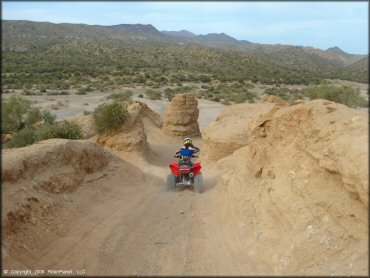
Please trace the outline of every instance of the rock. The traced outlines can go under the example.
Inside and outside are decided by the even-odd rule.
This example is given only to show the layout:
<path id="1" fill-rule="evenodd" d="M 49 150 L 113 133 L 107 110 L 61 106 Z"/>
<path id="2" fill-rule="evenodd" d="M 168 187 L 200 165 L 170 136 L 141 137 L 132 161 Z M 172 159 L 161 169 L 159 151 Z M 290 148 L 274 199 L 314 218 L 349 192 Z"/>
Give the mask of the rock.
<path id="1" fill-rule="evenodd" d="M 195 93 L 183 93 L 175 96 L 167 108 L 164 115 L 163 126 L 163 132 L 168 135 L 175 136 L 199 136 L 200 134 L 198 119 L 199 114 L 198 103 Z"/>
<path id="2" fill-rule="evenodd" d="M 261 102 L 264 103 L 274 103 L 279 106 L 285 106 L 288 104 L 280 98 L 276 96 L 272 95 L 263 95 L 261 98 Z"/>
<path id="3" fill-rule="evenodd" d="M 162 127 L 163 123 L 159 115 L 151 109 L 150 109 L 148 105 L 139 101 L 135 101 L 135 104 L 133 105 L 137 105 L 139 111 L 139 115 L 142 117 L 146 117 L 148 119 L 156 126 L 160 128 Z"/>

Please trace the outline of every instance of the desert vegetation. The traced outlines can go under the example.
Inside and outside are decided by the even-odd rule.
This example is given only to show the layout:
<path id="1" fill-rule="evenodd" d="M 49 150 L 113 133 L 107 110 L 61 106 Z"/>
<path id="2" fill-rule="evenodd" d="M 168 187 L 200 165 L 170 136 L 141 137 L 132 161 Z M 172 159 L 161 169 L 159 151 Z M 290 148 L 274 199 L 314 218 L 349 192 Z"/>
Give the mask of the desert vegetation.
<path id="1" fill-rule="evenodd" d="M 306 99 L 310 100 L 317 99 L 324 99 L 347 105 L 347 106 L 355 108 L 358 107 L 368 107 L 368 101 L 363 98 L 360 94 L 359 89 L 348 86 L 338 86 L 327 84 L 322 84 L 315 86 L 308 86 L 301 90 L 295 89 L 290 89 L 285 87 L 281 87 L 267 88 L 264 92 L 265 94 L 277 96 L 281 98 L 286 101 L 293 101 L 299 99 Z"/>
<path id="2" fill-rule="evenodd" d="M 8 100 L 3 101 L 2 108 L 2 135 L 11 134 L 11 139 L 5 143 L 5 147 L 14 148 L 23 147 L 34 143 L 43 140 L 55 138 L 74 139 L 82 139 L 81 129 L 79 125 L 72 121 L 55 122 L 55 116 L 47 110 L 42 110 L 38 107 L 32 106 L 30 101 L 22 97 L 13 96 Z"/>

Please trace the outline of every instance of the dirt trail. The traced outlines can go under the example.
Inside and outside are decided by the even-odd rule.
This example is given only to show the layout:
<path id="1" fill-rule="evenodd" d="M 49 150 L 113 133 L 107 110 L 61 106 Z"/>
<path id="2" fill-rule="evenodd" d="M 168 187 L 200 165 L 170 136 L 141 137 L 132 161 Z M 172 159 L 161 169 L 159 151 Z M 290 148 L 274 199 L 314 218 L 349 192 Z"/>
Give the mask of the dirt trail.
<path id="1" fill-rule="evenodd" d="M 4 257 L 4 268 L 14 268 L 15 258 L 22 263 L 17 266 L 32 269 L 45 269 L 86 270 L 86 275 L 180 275 L 239 274 L 246 273 L 248 268 L 238 269 L 234 267 L 235 253 L 240 247 L 234 244 L 235 251 L 230 249 L 232 239 L 225 238 L 218 222 L 217 208 L 222 199 L 216 187 L 217 178 L 205 168 L 203 172 L 205 183 L 205 193 L 197 194 L 189 189 L 179 190 L 175 192 L 166 192 L 166 177 L 168 173 L 168 165 L 181 142 L 181 138 L 173 138 L 163 135 L 159 129 L 145 121 L 145 126 L 152 152 L 146 159 L 137 154 L 112 151 L 120 160 L 113 162 L 106 177 L 92 181 L 78 188 L 68 199 L 73 209 L 63 208 L 58 212 L 66 221 L 61 229 L 57 230 L 58 239 L 52 236 L 43 239 L 44 243 L 26 251 L 21 248 Z M 195 144 L 202 147 L 201 139 L 194 138 Z"/>
<path id="2" fill-rule="evenodd" d="M 237 274 L 245 273 L 246 269 L 236 269 L 233 265 L 232 253 L 228 246 L 233 239 L 225 238 L 220 230 L 221 224 L 217 222 L 217 207 L 220 200 L 215 188 L 216 178 L 204 170 L 205 190 L 204 194 L 196 194 L 187 189 L 174 192 L 166 192 L 165 178 L 168 172 L 167 165 L 179 144 L 178 140 L 163 136 L 154 128 L 147 136 L 154 154 L 148 159 L 154 164 L 148 164 L 138 156 L 132 155 L 128 159 L 145 172 L 141 175 L 139 170 L 125 173 L 125 169 L 118 165 L 113 175 L 81 188 L 73 197 L 73 202 L 78 204 L 77 213 L 70 224 L 71 229 L 63 236 L 39 253 L 26 260 L 30 265 L 48 269 L 86 269 L 87 274 L 103 275 L 144 275 Z M 125 159 L 129 153 L 115 152 L 120 158 Z M 127 186 L 122 186 L 122 181 L 126 181 Z M 92 194 L 91 187 L 97 190 Z"/>
<path id="3" fill-rule="evenodd" d="M 181 143 L 182 138 L 175 138 L 166 135 L 147 118 L 143 118 L 144 128 L 151 151 L 142 153 L 109 150 L 113 158 L 107 167 L 88 178 L 70 194 L 53 195 L 59 204 L 55 213 L 60 224 L 43 230 L 37 225 L 26 223 L 17 234 L 5 239 L 11 248 L 3 248 L 3 269 L 73 270 L 73 275 L 78 270 L 84 270 L 86 275 L 108 276 L 113 275 L 196 275 L 200 276 L 219 275 L 266 275 L 299 274 L 308 275 L 363 274 L 367 272 L 366 264 L 368 255 L 362 245 L 367 223 L 362 223 L 366 212 L 362 204 L 347 194 L 343 188 L 335 186 L 337 176 L 322 171 L 319 164 L 305 165 L 312 160 L 290 160 L 278 160 L 279 166 L 264 161 L 263 153 L 267 148 L 265 129 L 271 128 L 263 118 L 252 135 L 256 137 L 248 146 L 242 147 L 215 163 L 207 165 L 203 160 L 204 193 L 198 195 L 189 189 L 166 192 L 166 177 L 169 172 L 168 166 Z M 232 114 L 223 113 L 217 123 L 208 128 L 208 140 L 194 137 L 193 142 L 206 152 L 212 142 L 231 133 L 237 137 L 244 134 L 246 123 L 255 111 L 246 105 L 229 107 Z M 328 115 L 344 121 L 346 127 L 356 136 L 359 150 L 353 147 L 352 153 L 357 159 L 352 165 L 361 165 L 356 152 L 363 155 L 361 135 L 364 119 L 348 110 L 348 121 L 335 112 L 341 107 L 328 103 L 317 106 Z M 283 110 L 275 111 L 277 119 L 268 114 L 268 120 L 278 121 L 275 132 L 283 132 L 291 123 L 311 114 L 300 108 L 294 117 L 283 117 L 277 112 L 294 110 L 297 105 Z M 203 128 L 216 119 L 223 107 L 200 102 L 206 109 L 200 109 L 200 129 L 206 138 L 207 133 Z M 301 188 L 306 182 L 290 185 L 301 173 L 288 163 L 303 162 L 300 166 L 314 169 L 312 182 L 308 188 Z M 278 159 L 291 156 L 297 145 L 283 143 L 273 151 L 281 150 Z M 265 170 L 253 171 L 257 167 L 256 160 L 250 159 L 250 148 L 258 151 Z M 325 122 L 315 124 L 324 132 L 330 127 L 325 136 L 332 136 L 334 128 Z M 322 188 L 323 180 L 315 181 L 318 176 L 333 184 Z M 290 134 L 277 140 L 295 140 L 295 134 Z M 344 204 L 331 204 L 330 196 Z M 292 149 L 290 153 L 283 153 L 285 144 Z M 324 161 L 330 156 L 329 148 L 326 156 L 318 157 Z M 340 211 L 349 204 L 353 207 L 345 212 Z M 216 143 L 208 152 L 218 151 Z M 278 171 L 280 165 L 288 165 L 282 171 Z M 221 169 L 234 169 L 231 174 Z M 273 186 L 276 181 L 283 186 Z M 240 125 L 228 124 L 240 121 Z M 342 155 L 349 161 L 351 156 Z M 323 144 L 329 140 L 318 140 Z M 342 131 L 338 122 L 337 130 Z M 321 261 L 313 263 L 317 257 Z M 322 164 L 327 167 L 335 164 Z M 247 114 L 240 113 L 247 110 Z"/>

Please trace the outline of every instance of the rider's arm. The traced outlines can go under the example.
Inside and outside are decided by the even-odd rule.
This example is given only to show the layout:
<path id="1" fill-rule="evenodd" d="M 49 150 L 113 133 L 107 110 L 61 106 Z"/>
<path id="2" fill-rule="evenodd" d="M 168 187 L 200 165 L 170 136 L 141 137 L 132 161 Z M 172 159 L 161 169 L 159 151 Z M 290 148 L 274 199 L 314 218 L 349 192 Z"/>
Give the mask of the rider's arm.
<path id="1" fill-rule="evenodd" d="M 193 149 L 193 153 L 196 153 L 200 151 L 200 149 L 199 148 L 194 146 L 195 145 L 191 145 L 191 146 Z"/>

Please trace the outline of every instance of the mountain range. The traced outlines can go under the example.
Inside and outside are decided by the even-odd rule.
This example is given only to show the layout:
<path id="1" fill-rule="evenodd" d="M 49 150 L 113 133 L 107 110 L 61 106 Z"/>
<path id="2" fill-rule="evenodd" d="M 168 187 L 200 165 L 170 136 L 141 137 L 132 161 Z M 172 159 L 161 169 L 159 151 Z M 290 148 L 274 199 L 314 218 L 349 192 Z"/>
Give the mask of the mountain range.
<path id="1" fill-rule="evenodd" d="M 265 63 L 271 63 L 294 70 L 301 70 L 315 73 L 319 75 L 329 72 L 335 77 L 357 81 L 366 82 L 368 73 L 368 55 L 359 55 L 346 53 L 338 47 L 334 47 L 323 50 L 311 47 L 307 47 L 277 44 L 261 44 L 243 40 L 238 40 L 224 33 L 212 33 L 205 35 L 196 35 L 186 30 L 176 31 L 159 31 L 153 25 L 133 24 L 123 24 L 108 26 L 63 23 L 59 24 L 21 20 L 2 20 L 2 50 L 19 52 L 40 51 L 46 50 L 57 45 L 64 45 L 75 42 L 94 43 L 119 47 L 126 47 L 130 46 L 152 48 L 161 48 L 181 46 L 197 46 L 206 47 L 211 51 L 215 50 L 220 51 L 237 52 L 247 56 L 256 58 Z"/>

